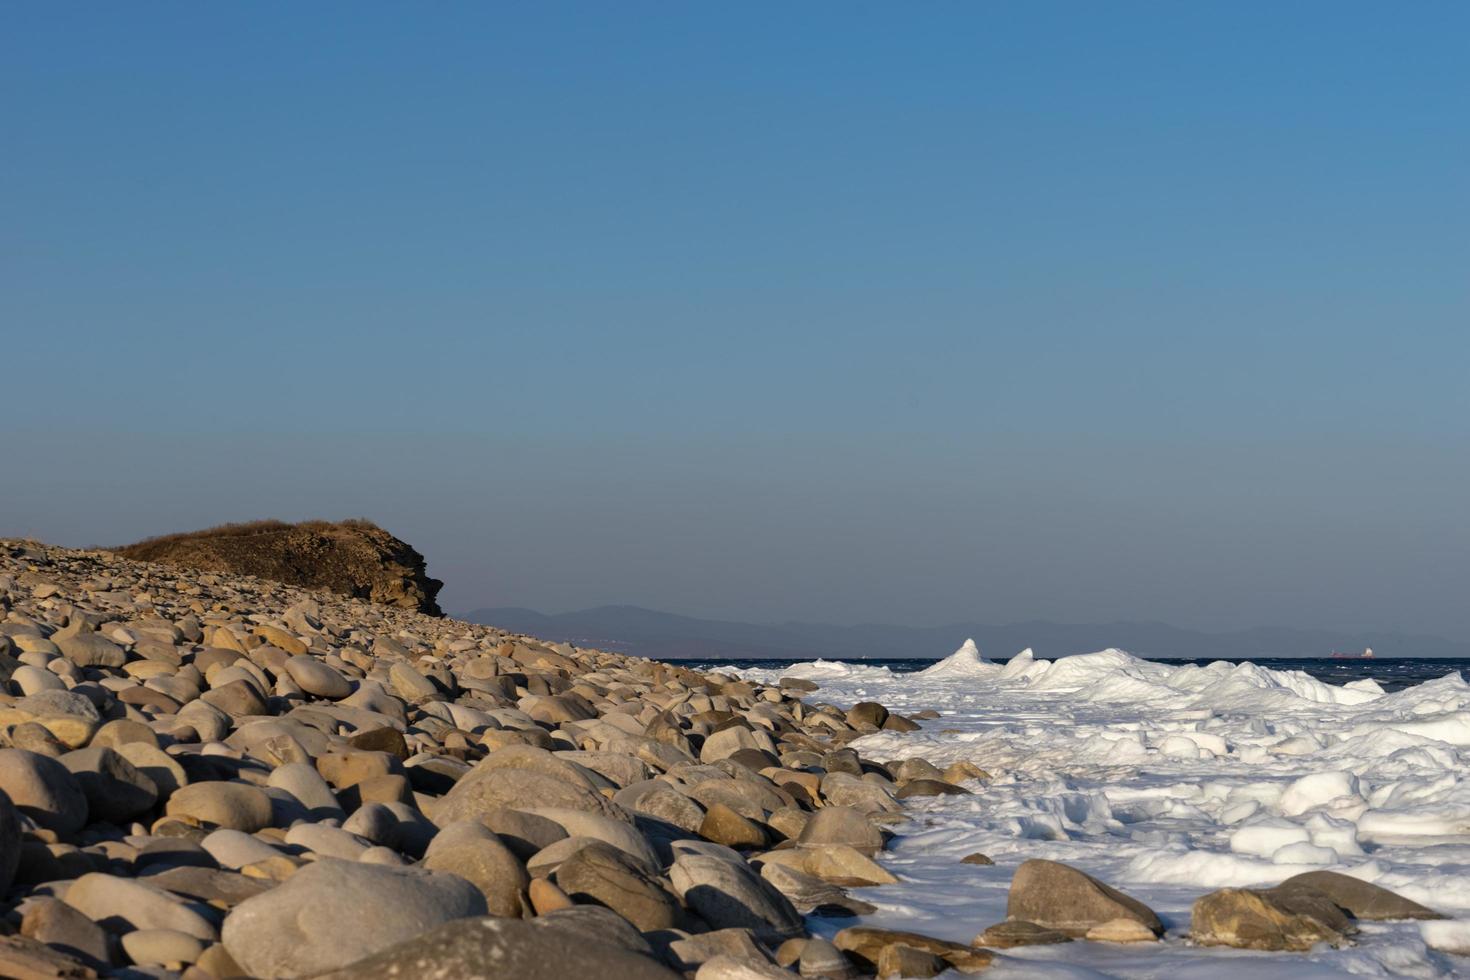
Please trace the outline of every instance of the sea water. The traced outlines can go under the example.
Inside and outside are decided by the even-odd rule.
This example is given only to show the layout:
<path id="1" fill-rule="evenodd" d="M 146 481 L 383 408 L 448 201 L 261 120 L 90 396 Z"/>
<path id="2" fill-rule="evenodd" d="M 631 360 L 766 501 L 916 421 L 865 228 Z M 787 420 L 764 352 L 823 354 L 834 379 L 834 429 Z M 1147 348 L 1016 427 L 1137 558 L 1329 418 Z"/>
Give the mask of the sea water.
<path id="1" fill-rule="evenodd" d="M 1004 663 L 987 662 L 970 643 L 950 658 L 926 664 L 822 661 L 722 668 L 761 681 L 800 676 L 821 685 L 812 698 L 842 705 L 873 699 L 903 714 L 934 708 L 942 715 L 910 733 L 879 732 L 852 743 L 865 755 L 885 762 L 919 755 L 938 765 L 968 759 L 994 778 L 967 783 L 974 795 L 906 800 L 911 817 L 882 858 L 901 883 L 857 892 L 879 909 L 862 922 L 964 941 L 1003 918 L 1011 873 L 1026 858 L 1047 858 L 1075 866 L 1151 905 L 1169 928 L 1165 942 L 1137 947 L 1083 942 L 1011 950 L 989 977 L 1187 977 L 1470 976 L 1470 959 L 1443 950 L 1470 945 L 1470 923 L 1363 923 L 1356 945 L 1301 954 L 1251 952 L 1190 946 L 1187 937 L 1192 900 L 1218 887 L 1270 886 L 1301 872 L 1328 868 L 1373 882 L 1460 920 L 1470 920 L 1470 687 L 1450 662 L 1316 661 L 1312 674 L 1280 663 L 1148 661 L 1115 649 L 1048 662 L 1025 652 Z M 976 851 L 988 855 L 994 866 L 963 865 L 959 859 Z M 852 920 L 816 920 L 817 932 L 832 933 Z"/>

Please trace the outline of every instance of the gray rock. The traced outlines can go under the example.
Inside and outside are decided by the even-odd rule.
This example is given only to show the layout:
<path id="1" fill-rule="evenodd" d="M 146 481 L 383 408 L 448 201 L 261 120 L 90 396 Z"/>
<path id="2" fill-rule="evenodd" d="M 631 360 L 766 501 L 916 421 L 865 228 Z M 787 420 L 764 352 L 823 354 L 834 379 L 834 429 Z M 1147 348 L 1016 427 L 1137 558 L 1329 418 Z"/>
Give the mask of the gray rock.
<path id="1" fill-rule="evenodd" d="M 21 935 L 49 945 L 65 954 L 76 958 L 94 969 L 105 970 L 111 965 L 112 957 L 109 934 L 80 911 L 57 899 L 47 896 L 38 896 L 25 901 L 22 907 Z"/>
<path id="2" fill-rule="evenodd" d="M 336 700 L 348 697 L 352 692 L 352 685 L 346 678 L 316 657 L 303 655 L 293 657 L 285 662 L 284 669 L 290 677 L 302 690 L 311 695 Z"/>
<path id="3" fill-rule="evenodd" d="M 89 873 L 78 878 L 66 891 L 64 901 L 90 919 L 115 932 L 124 932 L 139 929 L 169 928 L 209 942 L 216 938 L 215 928 L 209 920 L 169 892 L 141 881 L 98 873 Z"/>
<path id="4" fill-rule="evenodd" d="M 613 798 L 614 802 L 637 813 L 654 817 L 690 833 L 698 832 L 706 812 L 698 803 L 662 780 L 648 780 L 643 782 L 632 784 L 619 791 Z"/>
<path id="5" fill-rule="evenodd" d="M 157 801 L 157 788 L 150 778 L 137 770 L 133 765 L 113 749 L 94 746 L 66 753 L 59 761 L 72 773 L 87 799 L 90 819 L 121 825 L 147 812 Z"/>
<path id="6" fill-rule="evenodd" d="M 360 859 L 372 844 L 339 827 L 323 823 L 300 822 L 291 828 L 285 838 L 287 844 L 305 849 L 321 857 L 330 857 L 353 861 Z"/>
<path id="7" fill-rule="evenodd" d="M 568 943 L 561 931 L 515 920 L 486 918 L 455 921 L 351 964 L 349 968 L 322 977 L 318 980 L 404 980 L 409 977 L 441 978 L 445 980 L 487 976 L 486 964 L 494 964 L 494 975 L 519 980 L 565 980 L 570 977 L 602 977 L 620 980 L 681 980 L 680 976 L 646 956 L 615 946 L 589 942 Z"/>
<path id="8" fill-rule="evenodd" d="M 126 742 L 116 745 L 114 750 L 155 785 L 159 798 L 165 800 L 181 786 L 188 782 L 184 769 L 176 760 L 158 747 L 142 742 Z"/>
<path id="9" fill-rule="evenodd" d="M 827 806 L 815 811 L 805 825 L 798 839 L 800 843 L 813 845 L 830 844 L 844 844 L 854 848 L 866 856 L 871 857 L 883 848 L 884 840 L 881 832 L 865 814 L 851 807 L 837 806 Z"/>
<path id="10" fill-rule="evenodd" d="M 531 922 L 538 927 L 561 932 L 577 941 L 587 940 L 596 943 L 620 948 L 650 956 L 655 952 L 646 938 L 625 919 L 605 907 L 594 905 L 573 905 L 539 915 Z"/>
<path id="11" fill-rule="evenodd" d="M 1355 919 L 1368 921 L 1417 920 L 1444 919 L 1443 915 L 1384 888 L 1351 876 L 1331 871 L 1313 871 L 1294 876 L 1281 883 L 1273 891 L 1307 890 L 1321 893 Z"/>
<path id="12" fill-rule="evenodd" d="M 115 668 L 122 667 L 126 662 L 126 653 L 121 647 L 95 632 L 82 631 L 71 635 L 58 634 L 52 638 L 62 655 L 79 667 L 102 667 Z"/>
<path id="13" fill-rule="evenodd" d="M 465 819 L 478 819 L 489 810 L 502 807 L 526 810 L 547 807 L 583 811 L 616 820 L 622 812 L 594 790 L 568 782 L 559 777 L 535 771 L 515 768 L 491 769 L 477 767 L 456 783 L 432 811 L 433 819 L 442 826 Z"/>
<path id="14" fill-rule="evenodd" d="M 1137 920 L 1156 935 L 1163 934 L 1163 926 L 1155 913 L 1142 903 L 1068 865 L 1039 859 L 1022 862 L 1014 874 L 1008 896 L 1007 917 L 1026 921 L 1049 927 L 1073 936 L 1083 936 L 1092 927 L 1119 918 Z"/>
<path id="15" fill-rule="evenodd" d="M 679 855 L 669 874 L 674 888 L 684 902 L 714 928 L 749 928 L 765 940 L 781 940 L 800 934 L 803 928 L 801 916 L 783 895 L 764 881 L 743 861 L 731 861 L 705 854 L 685 854 Z"/>
<path id="16" fill-rule="evenodd" d="M 487 907 L 493 916 L 519 917 L 522 913 L 530 878 L 521 862 L 500 840 L 496 835 L 477 821 L 462 821 L 444 828 L 431 842 L 423 860 L 423 867 L 455 873 L 469 881 L 484 895 Z"/>
<path id="17" fill-rule="evenodd" d="M 721 955 L 712 958 L 701 965 L 695 974 L 695 980 L 790 980 L 792 974 L 787 971 L 768 963 L 739 959 L 732 956 Z"/>
<path id="18" fill-rule="evenodd" d="M 255 976 L 294 978 L 340 969 L 455 919 L 486 915 L 485 899 L 473 885 L 458 876 L 421 870 L 324 859 L 301 868 L 281 885 L 236 907 L 225 920 L 222 937 L 227 951 L 245 971 Z"/>
<path id="19" fill-rule="evenodd" d="M 205 944 L 195 937 L 177 931 L 165 929 L 134 930 L 121 938 L 122 948 L 132 962 L 139 965 L 165 965 L 177 963 L 190 964 L 196 962 L 206 949 Z"/>
<path id="20" fill-rule="evenodd" d="M 505 845 L 523 861 L 527 861 L 537 853 L 559 840 L 567 838 L 568 834 L 558 823 L 545 817 L 497 806 L 480 815 L 480 821 L 497 835 Z"/>
<path id="21" fill-rule="evenodd" d="M 0 749 L 0 787 L 19 811 L 40 826 L 64 837 L 72 835 L 86 824 L 88 817 L 88 804 L 86 796 L 76 779 L 66 767 L 54 759 L 21 749 Z"/>
<path id="22" fill-rule="evenodd" d="M 398 841 L 398 819 L 389 808 L 379 803 L 369 803 L 358 808 L 342 823 L 342 829 L 377 845 L 394 846 Z"/>
<path id="23" fill-rule="evenodd" d="M 304 809 L 306 818 L 312 820 L 334 819 L 340 821 L 344 819 L 345 815 L 332 789 L 313 766 L 305 763 L 288 763 L 273 770 L 268 779 L 268 786 L 288 792 Z"/>
<path id="24" fill-rule="evenodd" d="M 577 851 L 558 866 L 554 876 L 555 882 L 573 901 L 600 905 L 613 910 L 643 932 L 671 927 L 680 919 L 679 903 L 662 883 L 622 851 L 602 842 L 595 842 Z"/>
<path id="25" fill-rule="evenodd" d="M 528 812 L 551 819 L 562 827 L 568 835 L 590 837 L 612 845 L 629 854 L 649 868 L 657 868 L 662 866 L 657 854 L 644 836 L 627 823 L 592 813 L 578 810 L 548 807 L 526 808 Z"/>
<path id="26" fill-rule="evenodd" d="M 830 980 L 843 980 L 855 976 L 857 972 L 844 953 L 829 941 L 819 938 L 812 938 L 803 947 L 799 961 L 799 973 L 805 977 L 818 977 Z"/>
<path id="27" fill-rule="evenodd" d="M 721 929 L 706 933 L 686 936 L 669 942 L 665 957 L 670 966 L 685 972 L 697 970 L 700 965 L 718 956 L 728 956 L 741 960 L 762 964 L 769 964 L 769 958 L 761 947 L 757 944 L 751 931 L 746 929 Z"/>
<path id="28" fill-rule="evenodd" d="M 260 861 L 282 856 L 283 852 L 259 838 L 237 830 L 222 828 L 211 832 L 201 840 L 201 846 L 224 868 L 237 869 Z"/>
<path id="29" fill-rule="evenodd" d="M 761 877 L 784 895 L 800 913 L 836 917 L 863 915 L 877 911 L 876 906 L 852 897 L 843 888 L 791 867 L 768 861 L 761 866 Z"/>

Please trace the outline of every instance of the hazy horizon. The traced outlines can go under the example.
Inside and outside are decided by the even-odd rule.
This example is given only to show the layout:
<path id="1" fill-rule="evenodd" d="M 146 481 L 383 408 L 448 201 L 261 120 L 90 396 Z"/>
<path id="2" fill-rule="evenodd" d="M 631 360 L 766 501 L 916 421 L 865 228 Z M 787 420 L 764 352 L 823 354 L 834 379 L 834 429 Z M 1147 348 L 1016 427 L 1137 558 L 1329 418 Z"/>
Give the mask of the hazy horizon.
<path id="1" fill-rule="evenodd" d="M 665 5 L 13 5 L 0 12 L 7 131 L 0 272 L 5 460 L 0 532 L 83 547 L 256 518 L 370 517 L 424 552 L 446 608 L 635 605 L 746 623 L 1157 622 L 1214 633 L 1260 626 L 1470 637 L 1470 384 L 1470 74 L 1464 58 L 1470 6 L 1306 2 L 1292 5 L 669 6 Z"/>

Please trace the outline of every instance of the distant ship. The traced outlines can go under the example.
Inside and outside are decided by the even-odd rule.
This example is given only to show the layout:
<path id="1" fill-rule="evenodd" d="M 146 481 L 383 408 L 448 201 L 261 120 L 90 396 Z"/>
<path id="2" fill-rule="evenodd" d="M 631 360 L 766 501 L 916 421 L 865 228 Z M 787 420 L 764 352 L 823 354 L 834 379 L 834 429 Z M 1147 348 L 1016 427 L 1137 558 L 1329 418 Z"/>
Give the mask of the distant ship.
<path id="1" fill-rule="evenodd" d="M 1365 648 L 1364 652 L 1360 654 L 1349 654 L 1333 652 L 1331 656 L 1332 659 L 1374 659 L 1374 654 L 1372 648 Z"/>

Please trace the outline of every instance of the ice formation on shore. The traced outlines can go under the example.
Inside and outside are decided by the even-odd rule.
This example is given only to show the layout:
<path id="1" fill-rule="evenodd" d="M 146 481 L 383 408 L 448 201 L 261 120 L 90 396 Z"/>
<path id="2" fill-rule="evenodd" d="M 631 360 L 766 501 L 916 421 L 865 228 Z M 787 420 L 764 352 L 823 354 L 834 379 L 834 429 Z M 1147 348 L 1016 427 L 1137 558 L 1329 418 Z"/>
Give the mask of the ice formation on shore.
<path id="1" fill-rule="evenodd" d="M 940 765 L 965 758 L 992 772 L 992 782 L 970 784 L 976 795 L 921 802 L 886 861 L 904 883 L 864 894 L 881 908 L 873 923 L 965 939 L 1003 916 L 1010 871 L 1025 857 L 1045 857 L 1073 864 L 1133 893 L 1159 911 L 1175 938 L 1157 948 L 1111 951 L 1080 943 L 1018 951 L 1042 975 L 1085 966 L 1111 976 L 1211 975 L 1222 954 L 1185 945 L 1190 902 L 1215 887 L 1271 885 L 1299 872 L 1327 868 L 1373 881 L 1461 920 L 1470 919 L 1470 687 L 1457 673 L 1388 695 L 1371 680 L 1331 686 L 1298 671 L 1275 670 L 1252 663 L 1180 666 L 1146 661 L 1115 649 L 1048 662 L 1026 652 L 1003 665 L 986 662 L 969 642 L 949 658 L 917 674 L 827 661 L 786 671 L 821 683 L 819 698 L 842 703 L 873 699 L 905 714 L 931 707 L 943 715 L 914 733 L 879 732 L 856 742 L 863 754 L 882 759 L 922 756 Z M 1356 948 L 1299 954 L 1248 954 L 1253 976 L 1470 975 L 1470 961 L 1430 948 L 1425 937 L 1461 936 L 1469 926 L 1386 923 L 1366 927 Z M 996 860 L 994 868 L 959 865 L 959 858 L 977 850 Z M 783 672 L 755 669 L 745 673 L 770 680 Z"/>

